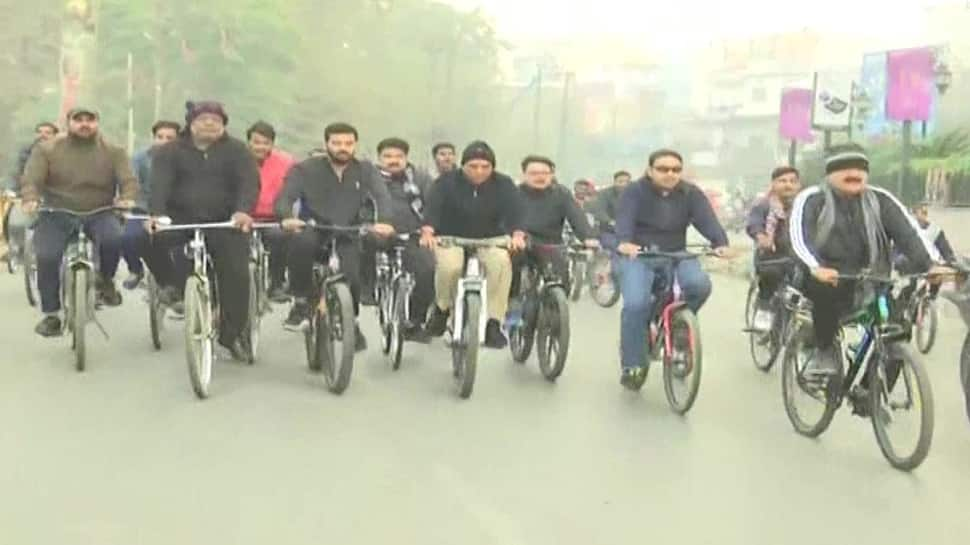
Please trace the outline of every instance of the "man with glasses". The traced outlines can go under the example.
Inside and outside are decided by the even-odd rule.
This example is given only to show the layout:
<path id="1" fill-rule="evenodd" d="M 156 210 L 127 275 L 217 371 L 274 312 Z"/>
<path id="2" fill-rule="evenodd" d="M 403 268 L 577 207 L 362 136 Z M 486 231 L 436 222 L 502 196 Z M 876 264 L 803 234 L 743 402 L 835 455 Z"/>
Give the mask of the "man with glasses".
<path id="1" fill-rule="evenodd" d="M 647 174 L 623 191 L 617 206 L 616 232 L 619 243 L 614 268 L 618 273 L 623 301 L 621 316 L 621 345 L 622 385 L 629 387 L 642 381 L 647 371 L 646 334 L 656 301 L 652 291 L 656 275 L 670 265 L 668 261 L 639 257 L 640 249 L 644 247 L 655 251 L 676 252 L 686 250 L 686 229 L 692 225 L 711 243 L 717 256 L 727 256 L 728 237 L 716 217 L 704 192 L 697 186 L 681 179 L 683 160 L 678 152 L 666 148 L 650 154 Z M 697 260 L 685 260 L 678 264 L 675 271 L 686 303 L 693 312 L 698 312 L 711 293 L 711 281 Z"/>

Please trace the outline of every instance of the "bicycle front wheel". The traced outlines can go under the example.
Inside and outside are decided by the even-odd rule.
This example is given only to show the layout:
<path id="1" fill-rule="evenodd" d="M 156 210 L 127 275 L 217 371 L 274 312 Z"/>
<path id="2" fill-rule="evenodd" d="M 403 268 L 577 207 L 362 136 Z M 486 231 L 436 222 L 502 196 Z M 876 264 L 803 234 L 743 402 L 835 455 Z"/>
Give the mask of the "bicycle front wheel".
<path id="1" fill-rule="evenodd" d="M 784 358 L 782 364 L 782 393 L 786 413 L 794 429 L 798 434 L 812 438 L 817 437 L 827 430 L 834 416 L 837 406 L 834 396 L 830 394 L 830 388 L 823 382 L 809 380 L 804 374 L 804 370 L 814 354 L 805 348 L 802 339 L 807 336 L 805 332 L 808 325 L 802 325 L 800 331 L 794 331 L 784 351 Z"/>
<path id="2" fill-rule="evenodd" d="M 671 346 L 671 354 L 664 353 L 664 370 L 663 374 L 665 391 L 670 406 L 678 414 L 686 414 L 692 407 L 699 392 L 703 355 L 699 324 L 696 315 L 684 306 L 673 313 L 670 324 Z"/>
<path id="3" fill-rule="evenodd" d="M 757 281 L 753 280 L 749 288 L 745 311 L 745 322 L 748 332 L 750 353 L 755 366 L 759 371 L 768 372 L 773 367 L 777 354 L 775 338 L 776 333 L 772 331 L 754 331 L 754 318 L 758 308 L 759 294 Z"/>
<path id="4" fill-rule="evenodd" d="M 915 469 L 925 460 L 931 446 L 935 424 L 933 395 L 928 374 L 919 360 L 914 357 L 907 346 L 893 344 L 885 347 L 878 356 L 878 363 L 870 373 L 869 394 L 871 420 L 876 439 L 884 456 L 894 468 L 904 471 Z M 913 413 L 911 422 L 905 422 L 902 417 L 903 412 Z"/>
<path id="5" fill-rule="evenodd" d="M 208 288 L 205 281 L 194 275 L 187 279 L 184 293 L 186 357 L 191 384 L 196 395 L 200 400 L 208 397 L 212 375 L 213 355 L 213 327 Z"/>
<path id="6" fill-rule="evenodd" d="M 970 419 L 970 332 L 968 332 L 964 341 L 960 356 L 960 379 L 964 393 L 967 417 Z"/>
<path id="7" fill-rule="evenodd" d="M 37 277 L 36 258 L 33 250 L 32 233 L 28 232 L 25 236 L 25 246 L 23 252 L 23 271 L 25 292 L 28 303 L 31 307 L 36 307 L 40 299 L 37 283 Z"/>
<path id="8" fill-rule="evenodd" d="M 386 352 L 391 366 L 394 371 L 399 370 L 403 356 L 404 336 L 403 325 L 407 319 L 406 315 L 408 294 L 403 284 L 399 282 L 394 291 L 394 297 L 390 313 L 387 331 L 388 348 Z"/>
<path id="9" fill-rule="evenodd" d="M 539 366 L 544 377 L 550 381 L 555 381 L 563 372 L 568 354 L 570 339 L 570 327 L 568 303 L 565 291 L 558 287 L 552 287 L 545 292 L 539 312 L 536 336 Z"/>
<path id="10" fill-rule="evenodd" d="M 584 282 L 587 276 L 587 264 L 585 260 L 580 260 L 575 262 L 571 277 L 571 292 L 570 297 L 572 301 L 577 301 L 581 298 L 583 290 Z"/>
<path id="11" fill-rule="evenodd" d="M 72 338 L 75 357 L 75 367 L 78 372 L 84 372 L 86 364 L 86 330 L 89 308 L 88 304 L 89 288 L 88 284 L 90 271 L 84 267 L 80 267 L 73 272 L 73 282 L 70 290 L 72 298 L 70 313 L 71 319 Z"/>
<path id="12" fill-rule="evenodd" d="M 463 399 L 469 398 L 473 392 L 477 369 L 477 363 L 480 345 L 480 336 L 479 331 L 482 303 L 480 293 L 466 293 L 464 305 L 464 323 L 455 325 L 456 330 L 460 328 L 461 334 L 458 339 L 453 339 L 452 351 L 455 385 L 458 396 Z"/>
<path id="13" fill-rule="evenodd" d="M 928 354 L 932 349 L 934 345 L 937 333 L 938 319 L 938 314 L 937 307 L 933 299 L 926 297 L 921 297 L 917 304 L 916 313 L 915 324 L 917 347 L 922 354 Z"/>
<path id="14" fill-rule="evenodd" d="M 251 365 L 254 364 L 258 356 L 258 352 L 260 340 L 260 332 L 262 312 L 262 296 L 263 290 L 261 286 L 262 280 L 260 270 L 255 263 L 251 263 L 249 267 L 249 295 L 248 316 L 247 325 L 243 333 L 248 336 L 250 347 L 249 354 L 247 354 L 247 363 Z"/>
<path id="15" fill-rule="evenodd" d="M 149 317 L 150 333 L 153 346 L 156 351 L 161 349 L 161 341 L 160 334 L 164 316 L 164 309 L 162 309 L 159 300 L 159 289 L 153 275 L 149 272 L 146 279 Z"/>
<path id="16" fill-rule="evenodd" d="M 618 301 L 620 297 L 620 291 L 616 283 L 611 267 L 611 257 L 607 254 L 601 254 L 594 259 L 590 272 L 590 292 L 595 303 L 604 308 L 609 308 L 615 305 Z"/>
<path id="17" fill-rule="evenodd" d="M 352 375 L 356 344 L 356 323 L 354 318 L 353 301 L 349 287 L 343 282 L 336 282 L 325 286 L 324 292 L 326 315 L 320 317 L 317 333 L 317 349 L 324 377 L 328 390 L 335 394 L 342 394 L 349 385 Z M 321 314 L 319 307 L 316 314 Z"/>

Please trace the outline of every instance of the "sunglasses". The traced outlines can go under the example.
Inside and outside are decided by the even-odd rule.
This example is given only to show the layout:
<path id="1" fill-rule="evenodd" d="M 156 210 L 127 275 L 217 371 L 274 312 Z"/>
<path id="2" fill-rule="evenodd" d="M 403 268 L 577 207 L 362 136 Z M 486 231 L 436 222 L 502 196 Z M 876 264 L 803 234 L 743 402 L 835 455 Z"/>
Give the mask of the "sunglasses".
<path id="1" fill-rule="evenodd" d="M 667 174 L 671 173 L 678 174 L 682 173 L 683 169 L 682 167 L 677 167 L 658 166 L 653 169 L 662 174 Z"/>

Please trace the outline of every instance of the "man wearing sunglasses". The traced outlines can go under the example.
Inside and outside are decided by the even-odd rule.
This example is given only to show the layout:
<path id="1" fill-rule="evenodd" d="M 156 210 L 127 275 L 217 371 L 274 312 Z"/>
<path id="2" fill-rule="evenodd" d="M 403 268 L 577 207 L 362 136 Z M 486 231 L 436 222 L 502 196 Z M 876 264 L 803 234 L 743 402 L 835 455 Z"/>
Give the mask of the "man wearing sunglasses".
<path id="1" fill-rule="evenodd" d="M 669 265 L 669 261 L 639 257 L 640 248 L 648 248 L 655 251 L 676 252 L 686 250 L 686 229 L 692 225 L 711 243 L 717 256 L 727 256 L 728 237 L 715 215 L 705 194 L 698 186 L 682 180 L 683 158 L 678 152 L 666 148 L 650 154 L 647 174 L 638 181 L 629 185 L 621 195 L 617 207 L 616 232 L 619 243 L 613 269 L 618 272 L 623 302 L 621 317 L 621 345 L 622 385 L 629 386 L 638 382 L 647 373 L 646 334 L 656 301 L 653 292 L 654 278 Z M 697 260 L 685 260 L 678 264 L 675 271 L 687 305 L 696 313 L 709 297 L 712 288 L 710 279 Z"/>

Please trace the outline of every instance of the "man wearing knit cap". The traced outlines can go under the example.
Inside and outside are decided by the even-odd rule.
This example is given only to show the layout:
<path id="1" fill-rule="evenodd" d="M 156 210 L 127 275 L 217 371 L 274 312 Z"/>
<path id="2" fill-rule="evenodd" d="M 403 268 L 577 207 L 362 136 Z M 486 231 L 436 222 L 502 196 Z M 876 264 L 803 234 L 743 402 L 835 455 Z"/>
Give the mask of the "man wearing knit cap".
<path id="1" fill-rule="evenodd" d="M 259 170 L 245 143 L 228 135 L 226 131 L 228 116 L 220 102 L 187 102 L 186 129 L 176 141 L 163 145 L 155 151 L 152 160 L 149 212 L 154 217 L 168 216 L 177 224 L 232 221 L 239 230 L 210 230 L 205 233 L 208 250 L 211 254 L 220 291 L 221 315 L 219 343 L 239 361 L 251 358 L 248 335 L 243 335 L 248 319 L 249 291 L 249 239 L 246 234 L 253 223 L 249 213 L 255 206 L 259 192 Z M 180 305 L 190 267 L 183 252 L 177 250 L 192 234 L 185 232 L 162 232 L 153 236 L 142 253 L 150 269 L 161 287 L 160 298 L 163 303 L 176 307 Z M 157 221 L 151 221 L 148 228 L 153 231 Z"/>
<path id="2" fill-rule="evenodd" d="M 833 342 L 839 327 L 839 319 L 855 309 L 856 282 L 840 280 L 839 274 L 856 274 L 865 269 L 887 277 L 891 271 L 891 251 L 895 245 L 918 270 L 939 274 L 950 272 L 948 268 L 933 266 L 941 258 L 935 248 L 921 237 L 916 223 L 896 197 L 884 189 L 868 185 L 869 160 L 862 148 L 854 143 L 831 147 L 826 157 L 826 180 L 800 193 L 793 204 L 789 222 L 789 236 L 794 254 L 812 273 L 805 286 L 805 293 L 813 302 L 814 341 L 817 352 L 807 372 L 822 375 L 840 375 L 842 371 L 841 355 Z"/>
<path id="3" fill-rule="evenodd" d="M 85 212 L 114 204 L 124 208 L 133 208 L 138 192 L 138 185 L 124 150 L 105 141 L 100 135 L 97 111 L 90 108 L 76 108 L 67 113 L 68 135 L 57 137 L 33 148 L 22 182 L 24 211 L 29 214 L 36 210 L 42 198 L 46 207 Z M 42 213 L 35 225 L 34 240 L 38 270 L 38 285 L 44 317 L 34 330 L 44 337 L 61 335 L 60 267 L 68 242 L 80 225 L 99 247 L 99 273 L 97 283 L 99 298 L 108 306 L 121 305 L 121 296 L 115 288 L 113 279 L 120 259 L 122 228 L 118 218 L 113 212 L 104 212 L 79 221 L 76 217 L 58 213 Z"/>
<path id="4" fill-rule="evenodd" d="M 511 178 L 495 171 L 496 158 L 490 146 L 481 140 L 468 145 L 461 157 L 462 168 L 445 174 L 435 183 L 428 195 L 422 230 L 422 246 L 436 249 L 437 264 L 435 280 L 436 300 L 427 328 L 428 334 L 439 337 L 444 333 L 459 280 L 463 272 L 464 260 L 463 248 L 438 248 L 435 236 L 451 236 L 480 239 L 512 234 L 509 250 L 519 251 L 525 248 L 525 236 L 519 192 Z M 503 248 L 479 249 L 476 253 L 484 265 L 488 286 L 487 297 L 488 322 L 486 328 L 485 345 L 492 348 L 503 348 L 508 344 L 500 325 L 506 314 L 512 278 L 512 267 L 509 252 Z"/>

